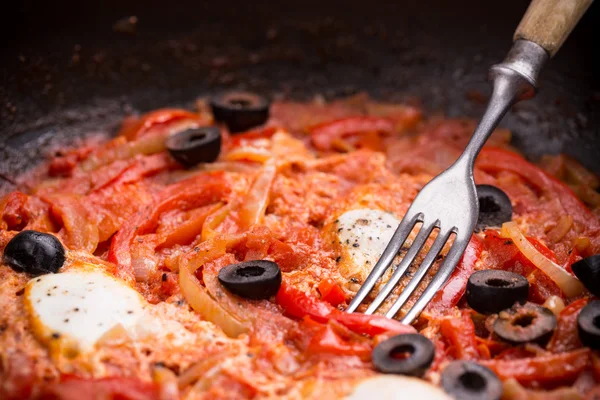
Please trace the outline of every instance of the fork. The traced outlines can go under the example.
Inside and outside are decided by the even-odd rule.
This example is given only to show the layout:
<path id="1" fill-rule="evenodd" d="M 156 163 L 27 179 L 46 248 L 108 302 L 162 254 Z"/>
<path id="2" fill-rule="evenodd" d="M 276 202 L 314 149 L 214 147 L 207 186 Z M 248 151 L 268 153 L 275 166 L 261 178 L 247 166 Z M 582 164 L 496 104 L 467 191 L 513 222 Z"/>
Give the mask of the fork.
<path id="1" fill-rule="evenodd" d="M 415 198 L 375 266 L 347 308 L 346 312 L 354 312 L 373 289 L 377 282 L 391 266 L 398 253 L 417 223 L 421 224 L 415 238 L 389 279 L 366 309 L 365 314 L 373 314 L 390 295 L 434 231 L 437 235 L 421 263 L 398 297 L 384 315 L 392 319 L 406 303 L 423 279 L 446 244 L 454 235 L 454 240 L 434 277 L 413 305 L 401 319 L 403 323 L 410 324 L 415 320 L 452 273 L 466 248 L 475 227 L 479 211 L 479 206 L 473 174 L 474 162 L 483 146 L 508 109 L 518 101 L 535 96 L 537 78 L 545 62 L 555 54 L 593 0 L 533 0 L 516 30 L 513 45 L 504 61 L 490 68 L 490 77 L 493 81 L 493 91 L 486 110 L 464 151 L 450 167 L 425 185 Z"/>

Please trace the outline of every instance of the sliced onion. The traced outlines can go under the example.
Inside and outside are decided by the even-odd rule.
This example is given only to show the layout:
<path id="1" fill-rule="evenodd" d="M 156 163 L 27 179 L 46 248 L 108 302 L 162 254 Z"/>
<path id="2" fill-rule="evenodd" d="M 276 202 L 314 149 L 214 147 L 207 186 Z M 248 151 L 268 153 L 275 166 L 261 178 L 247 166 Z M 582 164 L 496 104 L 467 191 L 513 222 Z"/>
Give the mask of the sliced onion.
<path id="1" fill-rule="evenodd" d="M 204 358 L 193 365 L 181 374 L 178 379 L 178 386 L 182 389 L 195 382 L 207 374 L 211 370 L 221 364 L 225 359 L 232 355 L 227 351 L 222 351 Z"/>
<path id="2" fill-rule="evenodd" d="M 215 243 L 215 245 L 209 247 L 204 251 L 198 252 L 198 256 L 190 259 L 180 266 L 179 277 L 180 288 L 184 297 L 193 309 L 197 312 L 206 320 L 213 323 L 221 328 L 229 337 L 237 337 L 242 334 L 247 332 L 248 328 L 225 310 L 212 298 L 192 273 L 198 268 L 210 260 L 215 258 L 224 253 L 225 249 L 225 243 Z"/>
<path id="3" fill-rule="evenodd" d="M 552 243 L 556 243 L 563 239 L 568 233 L 571 229 L 573 225 L 573 217 L 569 215 L 562 215 L 558 220 L 557 224 L 547 233 L 547 237 Z"/>
<path id="4" fill-rule="evenodd" d="M 209 295 L 206 290 L 187 268 L 181 268 L 179 274 L 180 287 L 183 295 L 192 308 L 202 316 L 206 320 L 213 323 L 221 328 L 226 335 L 236 338 L 240 335 L 248 332 L 248 328 L 228 313 L 213 299 Z"/>
<path id="5" fill-rule="evenodd" d="M 543 305 L 545 307 L 552 311 L 557 317 L 564 308 L 565 308 L 565 304 L 562 298 L 558 297 L 560 296 L 553 295 L 546 300 Z"/>
<path id="6" fill-rule="evenodd" d="M 536 249 L 526 238 L 519 229 L 516 222 L 511 221 L 503 224 L 501 231 L 501 236 L 505 238 L 510 238 L 515 244 L 522 254 L 538 268 L 544 272 L 548 277 L 554 281 L 567 297 L 574 297 L 584 292 L 584 287 L 579 280 L 572 276 L 560 266 L 547 258 Z"/>
<path id="7" fill-rule="evenodd" d="M 585 237 L 579 237 L 574 240 L 574 245 L 578 252 L 581 254 L 587 250 L 591 245 L 591 242 L 589 238 Z"/>
<path id="8" fill-rule="evenodd" d="M 179 399 L 179 390 L 177 377 L 173 371 L 168 368 L 159 366 L 155 366 L 152 371 L 152 375 L 153 381 L 159 385 L 160 395 L 159 393 L 159 398 L 163 400 L 172 399 Z"/>
<path id="9" fill-rule="evenodd" d="M 92 154 L 80 164 L 80 168 L 85 172 L 89 172 L 97 169 L 102 166 L 107 165 L 115 161 L 128 159 L 140 154 L 147 155 L 158 153 L 166 149 L 165 144 L 166 136 L 162 135 L 152 135 L 142 137 L 129 143 L 124 137 L 118 137 L 109 142 L 109 145 L 95 153 Z"/>
<path id="10" fill-rule="evenodd" d="M 275 162 L 267 162 L 253 183 L 245 198 L 241 209 L 239 213 L 241 220 L 247 228 L 248 227 L 260 223 L 267 207 L 270 195 L 270 190 L 277 171 L 277 167 Z"/>
<path id="11" fill-rule="evenodd" d="M 273 157 L 270 151 L 264 148 L 248 146 L 241 146 L 243 147 L 238 147 L 227 153 L 223 157 L 224 160 L 229 161 L 251 161 L 256 162 L 263 163 Z"/>
<path id="12" fill-rule="evenodd" d="M 214 212 L 207 216 L 204 222 L 201 233 L 201 240 L 204 241 L 214 238 L 217 234 L 216 228 L 221 224 L 230 213 L 232 207 L 230 203 L 214 211 Z"/>

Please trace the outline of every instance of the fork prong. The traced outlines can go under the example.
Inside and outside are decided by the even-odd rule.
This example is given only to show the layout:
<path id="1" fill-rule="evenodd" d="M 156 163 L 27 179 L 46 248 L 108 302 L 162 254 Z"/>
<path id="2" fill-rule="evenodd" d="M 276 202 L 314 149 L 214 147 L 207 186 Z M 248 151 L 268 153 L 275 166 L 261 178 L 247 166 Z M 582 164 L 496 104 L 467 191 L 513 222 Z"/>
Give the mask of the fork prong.
<path id="1" fill-rule="evenodd" d="M 363 284 L 355 296 L 350 303 L 346 311 L 349 312 L 354 312 L 372 289 L 376 282 L 391 265 L 399 250 L 405 242 L 416 223 L 422 221 L 423 215 L 420 213 L 410 216 L 405 216 L 401 221 L 386 248 Z"/>
<path id="2" fill-rule="evenodd" d="M 435 294 L 446 281 L 459 261 L 468 244 L 470 237 L 469 235 L 461 235 L 457 232 L 457 236 L 446 257 L 440 266 L 435 276 L 409 311 L 402 319 L 402 323 L 411 324 L 431 300 Z"/>
<path id="3" fill-rule="evenodd" d="M 398 312 L 410 297 L 434 262 L 436 258 L 446 243 L 451 234 L 451 230 L 444 234 L 440 228 L 440 230 L 436 238 L 416 272 L 392 306 L 385 315 L 389 318 L 393 318 Z"/>
<path id="4" fill-rule="evenodd" d="M 421 250 L 427 239 L 435 227 L 439 224 L 439 220 L 432 224 L 428 224 L 424 221 L 415 239 L 392 275 L 388 281 L 383 287 L 376 297 L 368 307 L 365 312 L 365 314 L 372 314 L 378 309 L 388 296 L 394 289 L 404 274 Z"/>

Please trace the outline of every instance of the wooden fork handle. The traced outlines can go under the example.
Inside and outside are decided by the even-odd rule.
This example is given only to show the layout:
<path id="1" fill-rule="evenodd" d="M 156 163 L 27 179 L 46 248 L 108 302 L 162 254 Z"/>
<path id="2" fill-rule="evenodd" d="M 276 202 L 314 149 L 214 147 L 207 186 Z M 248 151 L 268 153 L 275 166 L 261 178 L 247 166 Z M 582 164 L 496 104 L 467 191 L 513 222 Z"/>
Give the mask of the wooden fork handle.
<path id="1" fill-rule="evenodd" d="M 582 16 L 591 4 L 593 0 L 532 0 L 514 35 L 514 40 L 525 39 L 536 43 L 542 47 L 549 53 L 551 57 L 555 55 Z"/>

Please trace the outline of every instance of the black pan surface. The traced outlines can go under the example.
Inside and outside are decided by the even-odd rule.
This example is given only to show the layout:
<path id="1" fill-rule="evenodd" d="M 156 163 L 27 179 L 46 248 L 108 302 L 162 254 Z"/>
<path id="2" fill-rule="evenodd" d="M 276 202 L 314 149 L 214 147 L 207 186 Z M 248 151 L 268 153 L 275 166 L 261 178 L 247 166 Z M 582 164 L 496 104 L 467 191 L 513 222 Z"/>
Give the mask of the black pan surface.
<path id="1" fill-rule="evenodd" d="M 0 66 L 0 175 L 0 193 L 15 189 L 9 180 L 42 160 L 54 146 L 74 143 L 89 132 L 113 132 L 123 115 L 165 106 L 190 105 L 195 98 L 229 88 L 243 88 L 289 98 L 308 99 L 319 93 L 329 98 L 365 91 L 376 97 L 391 100 L 419 99 L 427 110 L 454 116 L 480 117 L 485 105 L 473 99 L 472 93 L 488 94 L 487 71 L 491 64 L 502 60 L 511 44 L 512 33 L 527 6 L 527 1 L 480 2 L 476 0 L 450 1 L 311 1 L 262 2 L 242 1 L 208 2 L 184 0 L 177 2 L 128 0 L 96 2 L 67 1 L 43 2 L 28 0 L 2 6 Z M 542 76 L 542 88 L 536 99 L 516 105 L 501 124 L 515 131 L 515 144 L 531 159 L 546 153 L 567 152 L 600 174 L 600 87 L 593 73 L 599 67 L 592 37 L 600 6 L 593 6 Z M 126 32 L 130 26 L 122 18 L 137 16 L 134 32 Z"/>

